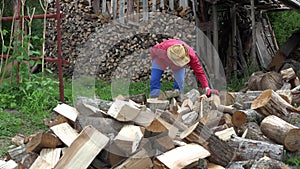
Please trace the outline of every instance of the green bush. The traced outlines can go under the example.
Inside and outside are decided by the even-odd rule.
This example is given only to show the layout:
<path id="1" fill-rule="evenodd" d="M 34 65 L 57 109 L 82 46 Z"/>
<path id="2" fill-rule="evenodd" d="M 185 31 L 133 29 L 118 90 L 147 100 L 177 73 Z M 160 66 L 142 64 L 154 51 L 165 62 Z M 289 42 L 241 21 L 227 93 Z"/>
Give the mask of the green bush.
<path id="1" fill-rule="evenodd" d="M 291 36 L 293 32 L 299 29 L 300 29 L 300 14 L 294 11 L 277 11 L 273 12 L 269 12 L 268 15 L 274 31 L 277 41 L 279 46 L 283 45 L 287 39 Z"/>

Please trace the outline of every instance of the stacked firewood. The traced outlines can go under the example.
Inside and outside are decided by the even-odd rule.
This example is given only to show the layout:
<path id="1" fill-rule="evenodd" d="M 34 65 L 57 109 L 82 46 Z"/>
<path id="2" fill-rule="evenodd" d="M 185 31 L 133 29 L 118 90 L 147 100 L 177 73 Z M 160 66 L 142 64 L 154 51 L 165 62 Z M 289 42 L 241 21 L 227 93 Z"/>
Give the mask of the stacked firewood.
<path id="1" fill-rule="evenodd" d="M 25 168 L 83 168 L 134 168 L 138 169 L 145 168 L 169 168 L 173 169 L 180 168 L 232 168 L 257 169 L 290 168 L 281 160 L 292 155 L 299 157 L 300 151 L 300 109 L 292 105 L 294 96 L 299 89 L 299 80 L 292 69 L 288 69 L 281 72 L 283 84 L 280 89 L 264 89 L 256 91 L 238 92 L 224 92 L 219 96 L 213 95 L 209 98 L 205 95 L 201 95 L 198 90 L 193 89 L 184 94 L 176 90 L 162 92 L 159 98 L 147 98 L 145 94 L 129 96 L 119 96 L 110 101 L 93 98 L 78 97 L 75 107 L 64 104 L 59 104 L 53 110 L 58 115 L 45 123 L 49 127 L 49 131 L 36 133 L 23 139 L 20 146 L 8 152 L 7 161 L 2 165 Z M 294 84 L 298 85 L 291 90 L 286 86 Z"/>
<path id="2" fill-rule="evenodd" d="M 117 66 L 111 64 L 117 64 L 120 59 L 131 57 L 135 58 L 139 56 L 139 50 L 148 48 L 155 44 L 156 44 L 167 38 L 182 38 L 183 33 L 179 36 L 173 33 L 169 36 L 153 34 L 154 32 L 150 25 L 156 24 L 155 26 L 160 30 L 155 30 L 157 34 L 164 34 L 171 31 L 172 27 L 167 29 L 169 20 L 163 20 L 164 16 L 150 16 L 149 20 L 150 22 L 144 28 L 143 24 L 140 20 L 143 16 L 140 10 L 139 13 L 140 17 L 135 21 L 137 25 L 146 29 L 142 32 L 136 32 L 135 36 L 129 39 L 125 37 L 121 38 L 122 34 L 128 34 L 123 30 L 130 31 L 125 22 L 123 29 L 114 24 L 119 21 L 118 19 L 119 7 L 117 13 L 118 17 L 114 18 L 111 12 L 109 16 L 105 16 L 105 12 L 101 11 L 102 6 L 101 1 L 92 1 L 91 5 L 87 0 L 81 0 L 75 1 L 65 0 L 61 2 L 61 13 L 66 16 L 62 19 L 62 53 L 63 59 L 69 61 L 70 65 L 65 65 L 64 73 L 66 77 L 71 77 L 78 58 L 82 56 L 83 50 L 92 50 L 96 48 L 102 52 L 107 52 L 106 55 L 111 57 L 105 62 L 96 62 L 92 67 L 97 64 L 97 67 L 106 68 L 112 67 L 116 68 Z M 47 20 L 46 43 L 46 56 L 56 58 L 57 56 L 57 41 L 56 20 Z M 184 20 L 191 21 L 193 18 L 191 8 L 187 7 L 183 8 L 178 6 L 179 2 L 175 1 L 174 10 L 168 9 L 168 1 L 165 1 L 165 7 L 163 13 L 170 13 L 174 16 L 181 16 Z M 145 70 L 139 64 L 135 66 L 139 69 L 131 76 L 142 76 L 134 79 L 145 79 Z M 107 70 L 103 70 L 99 69 L 99 78 L 106 80 L 110 78 L 110 70 L 108 70 L 106 74 L 100 73 Z M 48 13 L 56 13 L 56 5 L 54 1 L 49 4 Z M 47 63 L 47 67 L 54 70 L 58 67 L 53 63 Z M 91 43 L 91 39 L 96 39 L 98 38 L 102 38 L 102 40 L 97 39 L 95 43 Z M 151 12 L 151 5 L 152 1 L 149 1 L 149 12 Z M 103 43 L 110 44 L 109 48 L 104 45 Z M 131 43 L 130 50 L 126 47 Z M 89 60 L 91 56 L 87 56 L 86 60 Z M 116 4 L 120 5 L 120 1 L 118 0 Z M 157 8 L 157 11 L 162 11 L 161 9 Z M 147 58 L 142 60 L 148 62 Z M 99 57 L 106 58 L 103 56 L 96 56 Z M 143 8 L 141 4 L 139 8 Z M 124 8 L 127 9 L 127 4 Z M 149 68 L 146 73 L 149 73 Z M 86 70 L 87 73 L 90 70 Z M 151 21 L 153 19 L 156 21 Z M 108 26 L 110 31 L 108 31 Z"/>

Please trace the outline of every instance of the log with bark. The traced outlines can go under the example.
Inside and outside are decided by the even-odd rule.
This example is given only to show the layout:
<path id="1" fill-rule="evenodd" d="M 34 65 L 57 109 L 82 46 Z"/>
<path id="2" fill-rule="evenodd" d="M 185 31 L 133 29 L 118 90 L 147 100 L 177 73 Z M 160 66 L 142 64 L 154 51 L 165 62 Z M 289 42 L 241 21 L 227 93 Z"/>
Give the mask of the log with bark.
<path id="1" fill-rule="evenodd" d="M 284 149 L 282 145 L 269 143 L 268 142 L 246 139 L 236 136 L 232 135 L 231 140 L 230 138 L 229 144 L 231 147 L 235 149 L 235 153 L 236 157 L 237 160 L 242 161 L 250 159 L 255 159 L 260 158 L 264 156 L 268 156 L 273 159 L 280 160 L 284 157 L 283 156 Z"/>
<path id="2" fill-rule="evenodd" d="M 215 163 L 224 166 L 228 165 L 230 161 L 234 160 L 234 154 L 231 147 L 228 144 L 228 143 L 220 139 L 214 134 L 204 125 L 200 122 L 199 122 L 189 128 L 181 134 L 181 138 L 193 143 L 197 143 L 201 145 L 209 151 L 211 155 L 209 159 L 210 160 Z"/>
<path id="3" fill-rule="evenodd" d="M 281 74 L 280 74 L 276 72 L 272 71 L 270 72 L 265 72 L 267 73 L 261 72 L 256 72 L 252 74 L 248 81 L 248 82 L 247 86 L 249 90 L 255 91 L 260 90 L 264 90 L 269 89 L 276 90 L 280 89 L 283 85 L 283 80 Z"/>
<path id="4" fill-rule="evenodd" d="M 291 151 L 296 151 L 300 149 L 300 128 L 290 124 L 274 115 L 271 115 L 267 117 L 261 122 L 261 130 L 264 134 L 266 136 L 270 139 L 276 142 L 285 146 L 285 148 Z"/>
<path id="5" fill-rule="evenodd" d="M 244 110 L 239 110 L 233 113 L 232 118 L 232 122 L 234 126 L 239 127 L 248 122 L 254 122 L 259 123 L 263 120 L 264 116 L 265 115 L 260 114 L 254 110 L 252 109 L 248 109 Z"/>
<path id="6" fill-rule="evenodd" d="M 253 109 L 265 116 L 271 115 L 275 115 L 282 118 L 288 115 L 290 111 L 298 112 L 298 110 L 288 103 L 281 97 L 280 97 L 278 93 L 275 92 L 271 89 L 270 89 L 263 91 L 253 102 L 250 109 Z"/>

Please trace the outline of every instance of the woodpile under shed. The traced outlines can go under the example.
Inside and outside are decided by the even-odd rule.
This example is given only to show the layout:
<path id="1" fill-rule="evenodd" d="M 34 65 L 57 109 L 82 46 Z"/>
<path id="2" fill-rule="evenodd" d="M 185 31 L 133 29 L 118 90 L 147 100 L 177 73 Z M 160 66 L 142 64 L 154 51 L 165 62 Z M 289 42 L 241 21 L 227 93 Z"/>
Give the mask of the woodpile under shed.
<path id="1" fill-rule="evenodd" d="M 111 26 L 111 30 L 116 30 L 121 27 L 114 27 L 113 22 L 125 23 L 129 23 L 138 26 L 140 26 L 148 22 L 153 23 L 153 19 L 157 21 L 158 25 L 166 23 L 159 16 L 151 17 L 151 12 L 159 12 L 181 18 L 200 28 L 211 43 L 217 50 L 224 68 L 227 80 L 234 76 L 242 76 L 246 74 L 249 67 L 250 62 L 255 61 L 260 68 L 267 69 L 271 68 L 273 61 L 273 57 L 277 54 L 279 49 L 269 20 L 265 12 L 269 10 L 288 10 L 289 8 L 277 0 L 265 1 L 261 0 L 255 1 L 256 18 L 255 27 L 255 35 L 252 34 L 253 23 L 251 13 L 250 2 L 242 1 L 212 1 L 206 0 L 196 1 L 190 1 L 184 6 L 180 6 L 185 0 L 167 0 L 161 1 L 157 0 L 148 2 L 144 0 L 139 3 L 131 0 L 128 1 L 114 0 L 99 1 L 93 0 L 89 2 L 85 0 L 75 1 L 65 0 L 61 2 L 62 13 L 66 15 L 62 22 L 63 48 L 63 57 L 71 63 L 64 70 L 66 78 L 72 76 L 79 57 L 82 51 L 91 49 L 88 45 L 104 50 L 102 46 L 96 43 L 92 45 L 89 41 L 93 35 L 100 32 L 97 30 Z M 93 64 L 98 64 L 93 69 L 100 67 L 104 68 L 112 67 L 112 61 L 114 69 L 122 64 L 118 63 L 120 59 L 136 58 L 143 55 L 142 62 L 148 62 L 149 52 L 140 53 L 141 48 L 148 48 L 158 43 L 167 38 L 172 38 L 184 40 L 189 42 L 189 39 L 184 39 L 185 34 L 168 34 L 168 30 L 158 29 L 160 30 L 154 33 L 148 31 L 125 38 L 117 38 L 115 43 L 111 43 L 109 48 L 105 49 L 106 55 L 113 58 L 100 63 L 98 61 Z M 49 20 L 47 24 L 46 55 L 50 57 L 56 57 L 55 35 L 54 20 Z M 132 75 L 134 81 L 144 80 L 149 78 L 149 67 L 136 65 L 135 70 Z M 105 80 L 110 79 L 110 74 L 112 69 L 108 70 L 99 70 L 97 77 Z M 253 43 L 252 38 L 256 38 L 256 56 L 252 56 Z M 48 12 L 51 13 L 55 11 L 55 3 L 50 3 Z M 285 47 L 279 50 L 286 54 L 291 48 Z M 203 57 L 209 57 L 209 51 L 200 52 Z M 200 49 L 193 44 L 190 44 L 198 50 L 201 50 L 207 44 L 201 45 Z M 48 68 L 55 69 L 55 65 L 48 64 Z M 125 49 L 130 40 L 130 50 Z M 121 14 L 125 17 L 122 19 L 118 18 Z M 112 7 L 115 2 L 118 8 Z M 106 39 L 102 40 L 97 42 L 103 43 Z M 164 78 L 171 78 L 168 74 Z M 204 65 L 205 68 L 211 65 Z M 134 17 L 129 15 L 134 13 Z M 165 29 L 165 24 L 161 26 Z M 286 59 L 289 56 L 284 55 Z"/>
<path id="2" fill-rule="evenodd" d="M 147 99 L 145 94 L 129 96 L 119 96 L 110 101 L 84 97 L 78 97 L 75 108 L 65 104 L 60 104 L 52 110 L 58 115 L 50 119 L 45 119 L 45 124 L 49 127 L 48 131 L 34 134 L 21 139 L 20 146 L 8 151 L 7 160 L 0 165 L 33 169 L 42 166 L 46 168 L 89 168 L 93 169 L 114 168 L 129 168 L 133 169 L 150 168 L 158 169 L 163 168 L 177 169 L 182 168 L 204 168 L 255 169 L 294 168 L 282 162 L 288 157 L 300 157 L 300 108 L 292 105 L 294 99 L 288 94 L 298 90 L 299 86 L 292 89 L 283 84 L 279 89 L 266 89 L 243 92 L 224 92 L 219 96 L 213 95 L 208 98 L 200 93 L 195 88 L 185 93 L 181 102 L 177 99 L 180 93 L 176 91 L 166 91 L 157 99 Z M 286 70 L 279 74 L 289 85 L 292 79 L 287 80 L 286 72 L 294 72 L 291 70 Z"/>

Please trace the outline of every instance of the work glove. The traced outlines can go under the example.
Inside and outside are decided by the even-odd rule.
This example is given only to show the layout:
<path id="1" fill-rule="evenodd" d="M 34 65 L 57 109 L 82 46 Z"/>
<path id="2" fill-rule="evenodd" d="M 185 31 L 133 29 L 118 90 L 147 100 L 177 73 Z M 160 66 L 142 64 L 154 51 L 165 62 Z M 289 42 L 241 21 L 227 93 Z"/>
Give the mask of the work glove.
<path id="1" fill-rule="evenodd" d="M 209 98 L 212 94 L 219 95 L 219 94 L 218 90 L 212 89 L 208 87 L 206 88 L 205 89 L 207 98 L 208 96 Z"/>

